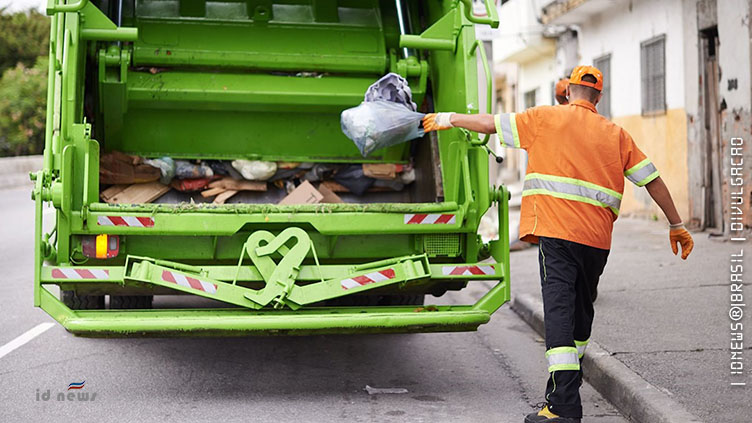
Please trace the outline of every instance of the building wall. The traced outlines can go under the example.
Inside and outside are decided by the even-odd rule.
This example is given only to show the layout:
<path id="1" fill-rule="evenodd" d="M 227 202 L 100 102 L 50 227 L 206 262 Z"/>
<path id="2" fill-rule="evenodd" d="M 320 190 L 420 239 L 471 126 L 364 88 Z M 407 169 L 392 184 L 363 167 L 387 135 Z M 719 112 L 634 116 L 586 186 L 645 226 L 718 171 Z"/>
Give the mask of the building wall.
<path id="1" fill-rule="evenodd" d="M 543 27 L 537 20 L 537 15 L 541 12 L 536 6 L 536 2 L 528 0 L 510 0 L 502 5 L 499 9 L 499 16 L 501 24 L 494 37 L 494 57 L 502 61 L 516 53 L 524 50 L 535 44 L 540 40 L 543 29 Z"/>
<path id="2" fill-rule="evenodd" d="M 558 79 L 555 71 L 556 65 L 555 56 L 542 56 L 528 62 L 520 64 L 517 99 L 517 112 L 525 110 L 524 94 L 532 90 L 536 90 L 536 106 L 543 105 L 552 105 L 553 94 L 550 86 Z"/>
<path id="3" fill-rule="evenodd" d="M 750 14 L 752 7 L 750 0 L 718 0 L 718 33 L 720 44 L 718 55 L 721 77 L 719 94 L 721 99 L 721 130 L 722 150 L 723 199 L 724 221 L 731 222 L 729 213 L 731 209 L 730 204 L 733 200 L 732 193 L 739 191 L 740 186 L 730 186 L 730 140 L 735 137 L 741 137 L 745 143 L 743 150 L 744 170 L 744 200 L 741 206 L 744 217 L 744 229 L 749 230 L 752 226 L 752 165 L 752 119 L 751 115 L 752 89 L 750 78 L 752 74 L 751 64 L 752 32 L 750 28 Z M 724 232 L 729 235 L 729 225 L 725 225 Z"/>
<path id="4" fill-rule="evenodd" d="M 688 175 L 686 162 L 687 152 L 687 129 L 686 112 L 683 108 L 668 109 L 665 114 L 643 119 L 642 115 L 632 115 L 613 117 L 612 121 L 627 130 L 644 153 L 655 163 L 671 193 L 680 215 L 686 220 L 688 216 Z M 624 196 L 621 208 L 622 215 L 663 216 L 662 212 L 654 203 L 645 188 L 638 187 L 626 181 Z"/>
<path id="5" fill-rule="evenodd" d="M 630 2 L 620 2 L 607 12 L 596 16 L 581 25 L 578 38 L 582 64 L 591 64 L 595 58 L 611 53 L 611 108 L 612 120 L 626 129 L 638 145 L 654 162 L 671 192 L 680 213 L 685 219 L 689 216 L 687 154 L 687 118 L 685 108 L 684 41 L 682 0 L 666 0 L 658 2 L 649 0 L 634 0 Z M 665 34 L 666 113 L 653 116 L 642 116 L 641 94 L 641 42 Z M 644 189 L 629 185 L 626 190 L 621 210 L 625 214 L 642 214 L 664 216 L 659 208 L 651 202 Z"/>
<path id="6" fill-rule="evenodd" d="M 569 30 L 562 33 L 556 40 L 556 70 L 557 77 L 569 77 L 573 68 L 580 64 L 578 37 L 577 32 L 573 30 Z"/>
<path id="7" fill-rule="evenodd" d="M 698 15 L 698 0 L 683 0 L 682 5 L 683 27 L 683 52 L 685 107 L 687 123 L 687 160 L 686 164 L 688 169 L 688 215 L 683 217 L 686 222 L 694 227 L 699 227 L 704 211 L 703 191 L 704 177 L 700 170 L 704 169 L 706 159 L 703 123 L 703 118 L 700 107 L 700 77 L 699 38 Z M 701 10 L 706 15 L 710 14 Z"/>
<path id="8" fill-rule="evenodd" d="M 681 0 L 663 0 L 658 2 L 650 0 L 635 0 L 631 2 L 621 3 L 612 10 L 596 16 L 581 26 L 579 40 L 581 60 L 582 64 L 591 64 L 596 57 L 611 53 L 612 111 L 613 116 L 641 115 L 641 104 L 640 89 L 641 83 L 640 60 L 640 43 L 659 35 L 665 34 L 666 72 L 666 100 L 668 109 L 684 108 L 684 82 L 682 4 Z"/>

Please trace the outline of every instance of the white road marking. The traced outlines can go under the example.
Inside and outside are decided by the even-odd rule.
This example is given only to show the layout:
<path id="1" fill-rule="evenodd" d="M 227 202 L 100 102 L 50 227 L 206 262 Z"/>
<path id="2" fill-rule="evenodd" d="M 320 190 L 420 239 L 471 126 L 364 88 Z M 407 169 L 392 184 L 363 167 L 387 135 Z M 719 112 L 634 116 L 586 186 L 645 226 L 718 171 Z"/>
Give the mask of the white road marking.
<path id="1" fill-rule="evenodd" d="M 1 358 L 35 338 L 54 326 L 54 323 L 50 322 L 44 322 L 46 323 L 41 323 L 19 336 L 4 345 L 0 349 L 0 358 Z"/>

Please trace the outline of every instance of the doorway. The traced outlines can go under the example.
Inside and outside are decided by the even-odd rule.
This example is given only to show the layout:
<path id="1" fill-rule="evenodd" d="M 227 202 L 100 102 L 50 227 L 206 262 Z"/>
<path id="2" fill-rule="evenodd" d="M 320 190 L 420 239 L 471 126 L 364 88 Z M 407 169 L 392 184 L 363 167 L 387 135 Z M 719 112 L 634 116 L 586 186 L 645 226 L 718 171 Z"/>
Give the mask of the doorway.
<path id="1" fill-rule="evenodd" d="M 719 43 L 717 26 L 713 26 L 700 31 L 699 37 L 700 43 L 700 68 L 701 73 L 700 88 L 701 98 L 703 146 L 702 212 L 700 225 L 702 229 L 708 228 L 722 234 L 726 228 L 723 220 L 722 197 L 722 150 L 720 132 L 720 101 L 719 97 L 720 73 L 718 62 L 718 49 Z"/>

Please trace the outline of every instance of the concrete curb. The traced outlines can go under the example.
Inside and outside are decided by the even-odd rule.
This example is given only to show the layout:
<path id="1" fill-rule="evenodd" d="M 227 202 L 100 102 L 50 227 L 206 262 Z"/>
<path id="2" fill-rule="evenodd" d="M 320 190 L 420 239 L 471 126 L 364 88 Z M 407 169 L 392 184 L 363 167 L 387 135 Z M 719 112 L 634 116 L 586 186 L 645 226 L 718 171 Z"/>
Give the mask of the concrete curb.
<path id="1" fill-rule="evenodd" d="M 43 165 L 43 156 L 39 155 L 33 156 L 24 156 L 0 158 L 0 189 L 19 187 L 27 188 L 31 189 L 33 185 L 29 177 L 29 173 L 41 169 Z"/>
<path id="2" fill-rule="evenodd" d="M 622 413 L 628 418 L 638 423 L 677 423 L 702 422 L 702 420 L 688 412 L 664 392 L 648 382 L 595 342 L 591 340 L 588 345 L 586 358 L 583 362 L 583 370 L 587 381 Z M 514 296 L 511 305 L 512 309 L 536 331 L 543 336 L 544 330 L 542 302 L 529 295 L 522 295 Z"/>

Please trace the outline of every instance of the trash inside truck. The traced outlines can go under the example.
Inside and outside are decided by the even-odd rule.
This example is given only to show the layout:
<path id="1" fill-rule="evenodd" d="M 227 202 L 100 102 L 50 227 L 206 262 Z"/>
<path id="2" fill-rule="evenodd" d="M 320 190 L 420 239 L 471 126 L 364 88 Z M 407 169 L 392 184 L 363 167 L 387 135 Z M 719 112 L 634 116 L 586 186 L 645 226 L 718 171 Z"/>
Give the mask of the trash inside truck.
<path id="1" fill-rule="evenodd" d="M 34 302 L 72 333 L 84 336 L 167 336 L 474 331 L 510 298 L 507 189 L 489 185 L 489 137 L 457 129 L 430 133 L 414 140 L 371 151 L 365 157 L 340 129 L 340 113 L 361 103 L 370 85 L 391 72 L 406 80 L 417 111 L 491 112 L 491 104 L 479 104 L 478 62 L 486 73 L 480 88 L 492 89 L 483 43 L 475 39 L 475 25 L 499 26 L 495 5 L 486 0 L 483 14 L 473 10 L 472 0 L 426 0 L 222 0 L 50 0 L 51 32 L 44 167 L 31 175 L 36 212 Z M 488 289 L 473 305 L 435 305 L 436 297 L 480 284 Z M 498 213 L 498 239 L 484 243 L 477 231 L 482 216 L 494 206 Z"/>

